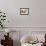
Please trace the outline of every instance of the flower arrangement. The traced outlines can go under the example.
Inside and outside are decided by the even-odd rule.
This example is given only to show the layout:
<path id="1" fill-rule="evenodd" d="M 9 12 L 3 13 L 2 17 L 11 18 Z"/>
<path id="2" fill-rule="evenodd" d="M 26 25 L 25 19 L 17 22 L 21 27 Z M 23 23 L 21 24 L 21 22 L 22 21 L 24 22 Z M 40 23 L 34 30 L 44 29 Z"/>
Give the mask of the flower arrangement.
<path id="1" fill-rule="evenodd" d="M 0 11 L 0 27 L 3 28 L 4 27 L 4 23 L 6 19 L 6 16 L 4 12 Z"/>

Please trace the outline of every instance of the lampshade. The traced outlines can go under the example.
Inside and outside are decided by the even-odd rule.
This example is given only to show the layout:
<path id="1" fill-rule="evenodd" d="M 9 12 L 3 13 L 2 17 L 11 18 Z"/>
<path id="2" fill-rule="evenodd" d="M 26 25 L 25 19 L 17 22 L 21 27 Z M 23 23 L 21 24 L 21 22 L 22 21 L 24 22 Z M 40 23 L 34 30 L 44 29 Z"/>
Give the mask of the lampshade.
<path id="1" fill-rule="evenodd" d="M 9 29 L 5 29 L 5 32 L 8 33 L 10 32 Z"/>

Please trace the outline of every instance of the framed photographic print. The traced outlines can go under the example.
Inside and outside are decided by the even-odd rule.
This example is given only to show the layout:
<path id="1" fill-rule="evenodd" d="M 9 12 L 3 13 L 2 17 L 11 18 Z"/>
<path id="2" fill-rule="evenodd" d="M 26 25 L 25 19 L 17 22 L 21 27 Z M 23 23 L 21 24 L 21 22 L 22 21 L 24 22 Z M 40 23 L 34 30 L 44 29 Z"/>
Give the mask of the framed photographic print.
<path id="1" fill-rule="evenodd" d="M 20 15 L 29 15 L 29 8 L 20 8 Z"/>

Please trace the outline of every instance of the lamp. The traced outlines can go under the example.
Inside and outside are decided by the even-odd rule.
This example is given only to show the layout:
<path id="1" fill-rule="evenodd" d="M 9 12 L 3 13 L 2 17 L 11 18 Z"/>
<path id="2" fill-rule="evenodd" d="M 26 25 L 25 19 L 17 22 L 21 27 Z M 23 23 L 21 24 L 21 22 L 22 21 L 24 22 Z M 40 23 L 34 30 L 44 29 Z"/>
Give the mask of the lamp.
<path id="1" fill-rule="evenodd" d="M 9 29 L 5 29 L 5 31 L 7 34 L 8 37 L 9 35 Z"/>
<path id="2" fill-rule="evenodd" d="M 5 32 L 8 33 L 9 31 L 9 29 L 5 29 Z"/>

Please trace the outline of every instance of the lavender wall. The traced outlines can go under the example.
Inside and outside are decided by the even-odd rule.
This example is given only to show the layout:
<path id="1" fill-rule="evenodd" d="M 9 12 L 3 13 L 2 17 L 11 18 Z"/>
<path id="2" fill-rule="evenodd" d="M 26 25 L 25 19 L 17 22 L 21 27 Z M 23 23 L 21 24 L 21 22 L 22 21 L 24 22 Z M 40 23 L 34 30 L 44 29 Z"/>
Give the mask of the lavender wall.
<path id="1" fill-rule="evenodd" d="M 6 0 L 8 1 L 4 0 L 0 0 L 0 8 L 1 10 L 6 12 L 7 17 L 8 21 L 5 26 L 8 27 L 46 27 L 46 0 Z M 21 16 L 20 13 L 20 8 L 29 8 L 29 12 L 30 11 L 28 16 Z"/>

